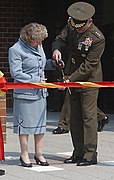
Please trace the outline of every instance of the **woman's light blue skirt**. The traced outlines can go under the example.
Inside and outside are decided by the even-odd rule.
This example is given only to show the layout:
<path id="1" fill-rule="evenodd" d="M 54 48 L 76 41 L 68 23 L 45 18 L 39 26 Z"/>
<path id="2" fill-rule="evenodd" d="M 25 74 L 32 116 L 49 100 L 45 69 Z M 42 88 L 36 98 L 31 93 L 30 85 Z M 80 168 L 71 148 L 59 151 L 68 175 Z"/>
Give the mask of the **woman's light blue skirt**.
<path id="1" fill-rule="evenodd" d="M 19 134 L 41 134 L 46 132 L 46 107 L 46 98 L 42 98 L 39 100 L 29 100 L 14 98 L 14 106 L 13 110 L 14 120 L 14 133 Z"/>

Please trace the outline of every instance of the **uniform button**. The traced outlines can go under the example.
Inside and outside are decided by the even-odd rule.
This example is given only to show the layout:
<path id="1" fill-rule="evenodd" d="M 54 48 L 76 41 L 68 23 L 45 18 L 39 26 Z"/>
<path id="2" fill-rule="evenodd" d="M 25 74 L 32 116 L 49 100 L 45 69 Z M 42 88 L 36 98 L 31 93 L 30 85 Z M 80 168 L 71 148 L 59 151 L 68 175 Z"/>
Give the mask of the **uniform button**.
<path id="1" fill-rule="evenodd" d="M 82 57 L 86 57 L 86 54 L 81 54 Z"/>
<path id="2" fill-rule="evenodd" d="M 73 58 L 71 58 L 72 63 L 75 64 L 76 62 L 77 61 Z"/>

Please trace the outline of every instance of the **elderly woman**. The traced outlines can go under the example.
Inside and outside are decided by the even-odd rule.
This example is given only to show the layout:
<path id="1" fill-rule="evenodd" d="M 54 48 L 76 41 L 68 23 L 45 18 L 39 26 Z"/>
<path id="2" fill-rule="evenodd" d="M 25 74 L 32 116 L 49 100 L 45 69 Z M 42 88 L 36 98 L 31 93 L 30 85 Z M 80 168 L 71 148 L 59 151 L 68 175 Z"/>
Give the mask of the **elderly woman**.
<path id="1" fill-rule="evenodd" d="M 32 163 L 30 162 L 28 150 L 28 138 L 30 134 L 34 134 L 35 148 L 35 153 L 34 158 L 37 164 L 44 166 L 48 166 L 49 164 L 45 159 L 42 153 L 42 141 L 44 134 L 46 130 L 46 105 L 47 89 L 15 89 L 13 93 L 14 101 L 13 113 L 14 115 L 14 133 L 18 134 L 20 143 L 21 152 L 20 161 L 22 166 L 27 167 L 32 167 Z M 53 69 L 53 64 L 52 60 L 46 60 L 45 54 L 42 46 L 42 42 L 48 35 L 46 27 L 44 25 L 35 23 L 30 23 L 21 29 L 20 33 L 20 37 L 18 41 L 13 46 L 9 48 L 9 60 L 10 72 L 15 82 L 20 82 L 24 83 L 31 82 L 41 82 L 45 81 L 44 68 L 49 69 Z"/>

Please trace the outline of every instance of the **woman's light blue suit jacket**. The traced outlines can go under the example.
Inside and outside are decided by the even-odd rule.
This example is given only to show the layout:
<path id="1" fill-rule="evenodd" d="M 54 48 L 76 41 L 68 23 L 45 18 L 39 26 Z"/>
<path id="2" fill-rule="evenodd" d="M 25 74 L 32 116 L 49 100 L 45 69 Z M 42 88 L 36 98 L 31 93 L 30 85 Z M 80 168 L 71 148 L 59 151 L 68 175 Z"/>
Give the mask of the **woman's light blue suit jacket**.
<path id="1" fill-rule="evenodd" d="M 31 47 L 24 43 L 24 42 L 20 37 L 18 41 L 13 46 L 9 48 L 9 52 L 8 57 L 9 61 L 10 71 L 12 78 L 14 78 L 14 82 L 20 82 L 24 83 L 33 82 L 41 82 L 45 80 L 45 77 L 44 70 L 53 70 L 54 68 L 51 59 L 47 60 L 46 59 L 44 51 L 42 45 L 40 47 L 39 45 L 37 49 Z M 45 97 L 48 95 L 47 90 L 48 89 L 15 89 L 13 93 L 13 97 L 16 98 L 36 100 L 40 99 L 42 96 Z"/>

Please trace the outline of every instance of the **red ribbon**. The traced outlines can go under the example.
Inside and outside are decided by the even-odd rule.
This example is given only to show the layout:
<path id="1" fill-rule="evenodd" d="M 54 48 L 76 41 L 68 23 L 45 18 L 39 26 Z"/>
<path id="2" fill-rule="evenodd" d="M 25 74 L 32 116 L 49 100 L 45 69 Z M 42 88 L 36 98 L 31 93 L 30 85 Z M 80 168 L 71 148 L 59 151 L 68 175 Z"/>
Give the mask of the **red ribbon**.
<path id="1" fill-rule="evenodd" d="M 35 88 L 65 88 L 69 87 L 80 88 L 96 88 L 94 87 L 99 88 L 114 87 L 114 81 L 104 81 L 102 82 L 69 82 L 67 83 L 61 82 L 45 83 L 47 82 L 43 83 L 18 83 L 12 82 L 0 83 L 0 89 L 5 92 L 10 89 L 25 89 L 28 88 L 26 89 L 30 88 L 28 89 Z"/>

